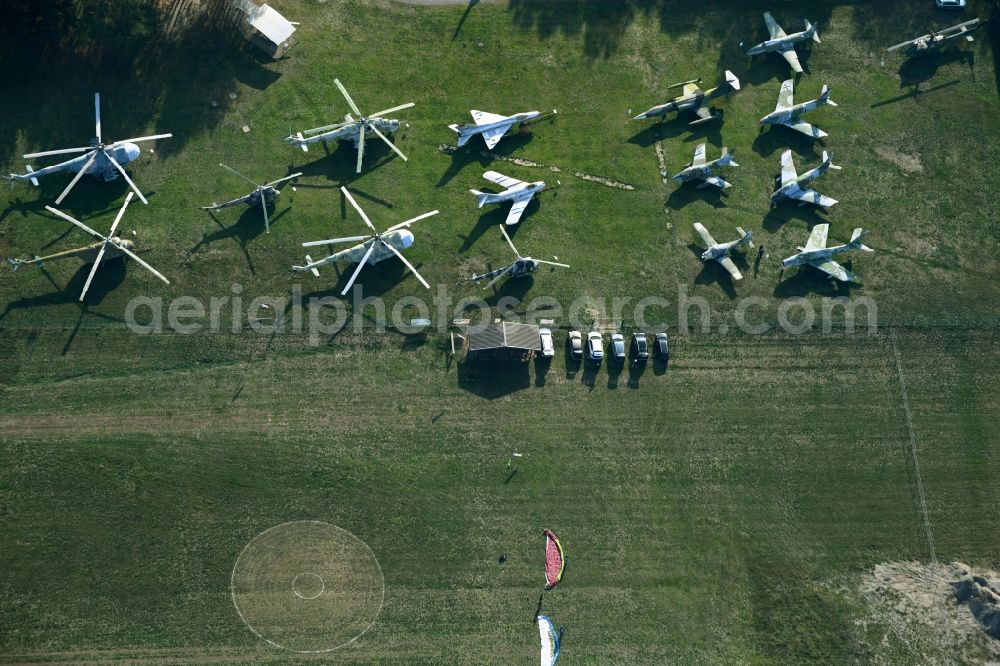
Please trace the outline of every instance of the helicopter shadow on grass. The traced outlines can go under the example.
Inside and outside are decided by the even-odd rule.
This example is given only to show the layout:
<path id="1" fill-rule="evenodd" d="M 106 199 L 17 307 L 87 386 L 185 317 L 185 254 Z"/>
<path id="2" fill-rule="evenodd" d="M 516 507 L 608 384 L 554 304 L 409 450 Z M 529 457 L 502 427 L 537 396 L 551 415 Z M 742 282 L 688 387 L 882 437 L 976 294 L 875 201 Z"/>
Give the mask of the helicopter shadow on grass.
<path id="1" fill-rule="evenodd" d="M 909 99 L 913 99 L 919 102 L 922 96 L 960 83 L 961 79 L 956 79 L 926 88 L 921 88 L 920 84 L 911 87 L 909 91 L 900 95 L 873 103 L 869 107 L 876 108 L 888 105 Z"/>
<path id="2" fill-rule="evenodd" d="M 717 284 L 730 300 L 735 300 L 738 296 L 732 276 L 720 263 L 714 260 L 702 261 L 701 256 L 705 249 L 693 243 L 686 245 L 702 265 L 702 269 L 695 278 L 694 283 L 701 286 Z M 729 255 L 741 273 L 746 273 L 749 266 L 742 252 L 734 251 Z"/>
<path id="3" fill-rule="evenodd" d="M 202 239 L 189 250 L 189 254 L 195 253 L 203 246 L 217 241 L 231 238 L 236 241 L 244 255 L 251 275 L 256 275 L 255 267 L 247 248 L 248 244 L 266 231 L 263 214 L 258 206 L 252 206 L 244 210 L 236 222 L 227 227 L 220 221 L 216 211 L 205 211 L 220 228 L 216 231 L 203 235 Z M 276 214 L 272 214 L 273 204 L 269 206 L 269 222 L 272 227 L 291 209 L 287 208 Z"/>
<path id="4" fill-rule="evenodd" d="M 930 55 L 908 58 L 901 64 L 898 72 L 900 79 L 900 88 L 914 87 L 915 88 L 928 81 L 937 73 L 940 68 L 955 63 L 967 64 L 971 75 L 975 81 L 975 56 L 974 52 L 962 49 L 953 49 Z"/>
<path id="5" fill-rule="evenodd" d="M 458 253 L 463 253 L 467 251 L 484 235 L 492 228 L 497 228 L 503 225 L 507 233 L 513 240 L 516 236 L 517 231 L 525 221 L 538 211 L 540 204 L 538 197 L 534 197 L 529 203 L 521 217 L 521 222 L 515 225 L 506 226 L 505 221 L 512 205 L 511 201 L 498 204 L 488 204 L 493 208 L 483 213 L 478 219 L 475 226 L 465 235 L 458 235 L 463 241 Z M 492 233 L 496 236 L 496 241 L 506 246 L 498 229 Z"/>
<path id="6" fill-rule="evenodd" d="M 700 181 L 690 181 L 677 186 L 668 197 L 666 203 L 671 209 L 678 210 L 696 200 L 702 200 L 717 209 L 725 207 L 725 195 L 722 189 L 711 185 L 699 187 Z"/>
<path id="7" fill-rule="evenodd" d="M 775 152 L 791 149 L 793 153 L 810 160 L 818 160 L 820 156 L 816 151 L 816 145 L 825 148 L 825 143 L 823 139 L 813 139 L 797 131 L 782 125 L 762 126 L 752 145 L 752 150 L 759 155 L 766 158 L 772 156 Z"/>
<path id="8" fill-rule="evenodd" d="M 787 298 L 801 296 L 811 293 L 826 297 L 850 297 L 852 290 L 864 287 L 860 282 L 841 282 L 830 277 L 812 266 L 805 265 L 782 270 L 779 280 L 773 292 L 774 296 L 780 298 Z M 848 270 L 852 270 L 852 261 L 840 262 Z M 793 274 L 789 276 L 785 274 L 785 270 Z"/>
<path id="9" fill-rule="evenodd" d="M 491 307 L 496 307 L 500 300 L 506 298 L 514 298 L 518 303 L 522 302 L 525 296 L 535 283 L 532 274 L 516 277 L 506 277 L 497 285 L 492 288 L 492 293 L 483 300 Z"/>
<path id="10" fill-rule="evenodd" d="M 498 161 L 488 153 L 503 157 L 508 157 L 515 151 L 529 143 L 533 138 L 533 134 L 529 128 L 523 128 L 518 131 L 505 136 L 492 150 L 487 152 L 486 146 L 481 136 L 473 136 L 465 146 L 456 149 L 450 154 L 451 163 L 436 185 L 440 188 L 446 185 L 460 172 L 467 166 L 473 163 L 478 163 L 483 169 Z"/>
<path id="11" fill-rule="evenodd" d="M 806 222 L 810 231 L 816 224 L 829 223 L 828 219 L 821 214 L 827 211 L 821 207 L 810 204 L 801 205 L 794 200 L 782 199 L 770 209 L 763 219 L 762 225 L 764 230 L 773 233 L 778 231 L 788 222 L 795 219 L 800 219 Z"/>
<path id="12" fill-rule="evenodd" d="M 324 177 L 337 186 L 346 186 L 365 175 L 398 158 L 391 150 L 378 139 L 365 141 L 365 153 L 361 173 L 356 173 L 357 153 L 351 141 L 339 141 L 333 150 L 326 144 L 319 144 L 324 149 L 324 155 L 305 163 L 298 165 L 293 162 L 288 166 L 289 173 L 302 172 L 302 178 L 315 177 Z M 295 187 L 322 187 L 315 185 L 299 184 Z"/>

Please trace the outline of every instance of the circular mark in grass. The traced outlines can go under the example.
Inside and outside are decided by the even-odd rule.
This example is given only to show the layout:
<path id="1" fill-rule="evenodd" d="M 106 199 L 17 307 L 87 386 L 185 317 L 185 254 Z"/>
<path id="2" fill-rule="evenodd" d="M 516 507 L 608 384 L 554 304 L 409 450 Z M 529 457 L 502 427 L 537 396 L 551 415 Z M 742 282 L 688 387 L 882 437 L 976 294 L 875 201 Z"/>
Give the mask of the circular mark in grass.
<path id="1" fill-rule="evenodd" d="M 375 622 L 384 600 L 384 579 L 378 562 L 370 548 L 353 534 L 331 524 L 314 521 L 298 521 L 281 524 L 266 530 L 249 542 L 237 559 L 231 576 L 231 595 L 239 616 L 254 634 L 273 646 L 303 653 L 329 652 L 352 642 L 363 635 Z"/>

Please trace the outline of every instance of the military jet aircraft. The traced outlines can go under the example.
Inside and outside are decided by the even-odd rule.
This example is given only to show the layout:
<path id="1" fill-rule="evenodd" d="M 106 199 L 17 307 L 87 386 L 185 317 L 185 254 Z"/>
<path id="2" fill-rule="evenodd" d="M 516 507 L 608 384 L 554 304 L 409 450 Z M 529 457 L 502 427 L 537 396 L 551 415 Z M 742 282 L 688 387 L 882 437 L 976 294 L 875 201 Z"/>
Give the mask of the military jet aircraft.
<path id="1" fill-rule="evenodd" d="M 706 143 L 701 143 L 696 148 L 693 159 L 681 172 L 673 176 L 673 180 L 682 184 L 692 180 L 699 180 L 703 181 L 698 187 L 698 189 L 711 185 L 724 189 L 731 188 L 731 184 L 720 177 L 712 175 L 714 168 L 728 166 L 739 167 L 733 158 L 733 154 L 727 148 L 723 147 L 721 157 L 711 162 L 706 162 L 705 156 L 706 152 Z"/>
<path id="2" fill-rule="evenodd" d="M 817 225 L 813 228 L 805 247 L 797 247 L 799 253 L 783 260 L 782 269 L 793 266 L 810 265 L 826 273 L 835 279 L 844 282 L 853 281 L 856 276 L 831 258 L 836 255 L 858 249 L 868 252 L 874 251 L 861 242 L 870 232 L 858 228 L 854 229 L 851 239 L 848 243 L 831 247 L 826 247 L 829 225 L 824 223 Z"/>
<path id="3" fill-rule="evenodd" d="M 825 208 L 829 208 L 836 204 L 837 200 L 823 195 L 811 189 L 804 189 L 804 187 L 824 174 L 829 169 L 838 170 L 842 167 L 832 164 L 832 156 L 823 151 L 821 164 L 799 176 L 796 172 L 791 150 L 786 150 L 781 157 L 781 184 L 772 194 L 770 198 L 772 206 L 782 199 L 787 198 L 800 201 L 800 206 L 811 203 Z"/>
<path id="4" fill-rule="evenodd" d="M 812 25 L 808 20 L 804 20 L 805 30 L 791 35 L 787 35 L 769 12 L 764 12 L 763 17 L 770 35 L 769 39 L 751 48 L 746 54 L 750 56 L 771 52 L 780 53 L 790 65 L 794 72 L 799 73 L 803 71 L 794 48 L 794 44 L 811 39 L 817 43 L 821 43 L 818 35 L 816 26 Z"/>
<path id="5" fill-rule="evenodd" d="M 669 86 L 670 89 L 683 85 L 683 94 L 663 104 L 655 106 L 633 118 L 635 120 L 643 120 L 664 115 L 675 110 L 679 113 L 685 110 L 693 110 L 699 119 L 691 121 L 689 125 L 695 125 L 715 119 L 722 115 L 717 112 L 713 112 L 708 105 L 713 99 L 727 95 L 740 89 L 739 79 L 730 71 L 726 70 L 725 75 L 726 83 L 703 92 L 698 86 L 699 79 Z"/>
<path id="6" fill-rule="evenodd" d="M 458 147 L 462 147 L 474 136 L 478 134 L 482 135 L 488 149 L 492 150 L 499 141 L 514 124 L 524 124 L 542 117 L 543 113 L 536 111 L 528 111 L 507 116 L 476 110 L 470 110 L 476 124 L 452 124 L 448 126 L 459 135 L 457 143 Z M 554 110 L 549 115 L 556 115 L 558 111 Z"/>
<path id="7" fill-rule="evenodd" d="M 729 273 L 733 280 L 742 280 L 742 275 L 730 257 L 731 251 L 745 245 L 750 248 L 754 247 L 752 241 L 752 232 L 746 231 L 740 227 L 736 228 L 741 237 L 735 240 L 724 243 L 717 243 L 702 224 L 696 222 L 693 226 L 707 247 L 700 257 L 704 263 L 713 259 L 723 266 Z"/>
<path id="8" fill-rule="evenodd" d="M 524 257 L 520 255 L 506 231 L 500 226 L 501 233 L 517 257 L 516 261 L 505 267 L 480 275 L 475 274 L 467 281 L 474 282 L 479 282 L 483 280 L 491 280 L 483 287 L 486 289 L 492 286 L 498 281 L 505 276 L 514 278 L 526 275 L 536 270 L 540 264 L 569 268 L 569 265 L 545 260 L 540 260 L 529 257 Z"/>
<path id="9" fill-rule="evenodd" d="M 113 259 L 121 257 L 130 257 L 165 283 L 169 285 L 169 280 L 134 253 L 135 246 L 133 242 L 114 235 L 127 207 L 132 199 L 133 193 L 129 192 L 107 235 L 101 234 L 66 214 L 50 206 L 45 206 L 48 211 L 73 224 L 101 240 L 86 246 L 65 251 L 42 257 L 36 256 L 31 259 L 7 259 L 15 271 L 22 265 L 34 265 L 41 266 L 45 262 L 78 256 L 87 264 L 93 264 L 79 298 L 82 302 L 103 258 Z"/>
<path id="10" fill-rule="evenodd" d="M 143 203 L 149 203 L 125 171 L 123 166 L 137 159 L 142 152 L 137 143 L 172 137 L 170 133 L 133 138 L 105 144 L 102 137 L 99 93 L 94 94 L 95 119 L 95 136 L 89 147 L 70 148 L 25 154 L 24 159 L 76 153 L 85 153 L 78 157 L 37 170 L 27 165 L 25 174 L 9 174 L 8 180 L 29 181 L 37 187 L 39 177 L 67 170 L 77 173 L 56 200 L 55 204 L 60 204 L 85 173 L 89 174 L 106 182 L 116 180 L 120 174 Z"/>
<path id="11" fill-rule="evenodd" d="M 482 192 L 472 188 L 469 192 L 478 197 L 478 207 L 482 208 L 487 202 L 491 204 L 512 201 L 513 205 L 505 221 L 505 225 L 514 225 L 518 223 L 524 211 L 535 194 L 545 190 L 544 180 L 530 183 L 506 176 L 494 171 L 487 171 L 482 175 L 486 179 L 506 189 L 499 193 Z"/>
<path id="12" fill-rule="evenodd" d="M 292 269 L 297 272 L 311 271 L 315 276 L 319 276 L 318 268 L 344 261 L 356 262 L 357 266 L 341 293 L 342 297 L 348 293 L 366 263 L 374 265 L 393 256 L 398 257 L 407 268 L 415 275 L 422 285 L 429 289 L 429 285 L 403 255 L 401 251 L 411 247 L 414 241 L 414 235 L 408 229 L 413 223 L 437 214 L 439 210 L 434 210 L 390 227 L 382 233 L 377 232 L 370 220 L 346 188 L 342 186 L 341 191 L 348 201 L 373 233 L 369 235 L 330 239 L 303 243 L 303 248 L 330 244 L 363 241 L 358 244 L 317 261 L 306 255 L 307 264 L 303 266 L 293 266 Z"/>
<path id="13" fill-rule="evenodd" d="M 295 178 L 302 175 L 301 171 L 263 185 L 259 185 L 247 177 L 228 166 L 220 163 L 223 168 L 253 185 L 256 189 L 245 196 L 222 203 L 215 203 L 211 206 L 201 208 L 205 210 L 218 210 L 242 204 L 252 207 L 259 204 L 262 209 L 266 230 L 269 234 L 269 219 L 266 206 L 280 195 L 280 190 L 275 186 L 281 183 Z"/>
<path id="14" fill-rule="evenodd" d="M 905 47 L 907 56 L 913 57 L 932 54 L 953 41 L 963 38 L 969 42 L 973 42 L 974 38 L 969 33 L 981 26 L 980 19 L 976 18 L 940 31 L 935 31 L 901 43 L 888 48 L 889 53 Z"/>
<path id="15" fill-rule="evenodd" d="M 284 139 L 288 143 L 299 147 L 307 153 L 309 144 L 339 140 L 348 140 L 354 143 L 357 150 L 356 172 L 361 173 L 366 138 L 376 136 L 403 160 L 407 162 L 407 157 L 385 136 L 397 131 L 400 124 L 398 120 L 383 118 L 384 115 L 412 107 L 415 103 L 407 103 L 364 116 L 339 80 L 335 78 L 334 82 L 357 117 L 345 114 L 344 121 L 291 134 Z"/>
<path id="16" fill-rule="evenodd" d="M 760 125 L 784 125 L 815 139 L 826 137 L 827 133 L 804 121 L 800 120 L 800 116 L 823 105 L 838 106 L 829 98 L 830 90 L 828 86 L 824 84 L 819 98 L 798 104 L 794 104 L 793 95 L 793 81 L 789 79 L 782 83 L 776 107 L 774 111 L 760 120 Z"/>

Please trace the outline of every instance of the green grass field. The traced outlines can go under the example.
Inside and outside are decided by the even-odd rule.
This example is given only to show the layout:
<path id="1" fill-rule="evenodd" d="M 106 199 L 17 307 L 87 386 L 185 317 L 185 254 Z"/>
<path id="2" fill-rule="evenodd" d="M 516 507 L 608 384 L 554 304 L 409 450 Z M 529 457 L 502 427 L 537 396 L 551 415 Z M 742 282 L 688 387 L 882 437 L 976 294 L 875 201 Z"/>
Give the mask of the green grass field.
<path id="1" fill-rule="evenodd" d="M 0 96 L 0 163 L 22 173 L 24 152 L 84 144 L 92 132 L 92 94 L 101 91 L 106 138 L 174 132 L 129 170 L 151 205 L 132 204 L 122 223 L 170 287 L 130 263 L 104 266 L 82 307 L 76 300 L 89 270 L 74 260 L 0 274 L 0 663 L 287 663 L 528 664 L 537 660 L 537 631 L 531 623 L 542 584 L 543 527 L 557 531 L 570 558 L 564 582 L 544 596 L 542 610 L 565 628 L 565 663 L 950 663 L 957 656 L 931 636 L 910 643 L 875 616 L 857 591 L 862 574 L 883 561 L 931 559 L 924 505 L 938 559 L 1000 569 L 1000 440 L 997 436 L 1000 214 L 994 200 L 1000 154 L 995 21 L 955 55 L 905 67 L 883 47 L 951 20 L 920 3 L 784 3 L 773 12 L 788 32 L 806 16 L 821 26 L 796 98 L 809 100 L 828 82 L 840 107 L 811 113 L 842 169 L 815 185 L 841 202 L 830 214 L 767 205 L 781 150 L 793 147 L 800 172 L 817 164 L 821 150 L 778 128 L 758 134 L 757 119 L 773 108 L 786 67 L 776 56 L 748 61 L 742 51 L 764 38 L 763 3 L 513 2 L 462 7 L 417 7 L 385 2 L 273 2 L 301 26 L 288 60 L 261 64 L 240 46 L 192 32 L 165 47 L 137 20 L 104 28 L 124 45 L 121 53 L 89 47 L 99 28 L 58 45 L 27 42 Z M 416 243 L 406 254 L 430 283 L 463 297 L 586 299 L 601 317 L 601 300 L 662 296 L 672 304 L 655 312 L 674 331 L 669 369 L 572 371 L 559 353 L 553 364 L 476 365 L 448 358 L 447 336 L 373 332 L 370 310 L 351 319 L 364 325 L 314 342 L 304 333 L 134 334 L 122 320 L 134 296 L 224 298 L 238 282 L 242 297 L 335 296 L 347 274 L 291 275 L 306 240 L 360 233 L 363 225 L 336 190 L 346 184 L 381 228 L 436 207 L 442 214 L 415 227 Z M 372 630 L 331 657 L 299 655 L 269 647 L 243 625 L 230 597 L 230 573 L 245 544 L 271 526 L 298 520 L 321 520 L 347 529 L 371 546 L 385 577 L 385 603 Z M 531 208 L 514 236 L 520 250 L 570 263 L 488 292 L 456 281 L 511 259 L 496 229 L 506 210 L 477 208 L 470 193 L 488 167 L 526 180 L 562 181 Z M 349 145 L 304 153 L 280 141 L 288 132 L 333 122 L 347 111 L 332 79 L 341 79 L 364 111 L 415 101 L 395 142 L 411 158 L 405 163 L 374 145 L 360 177 Z M 35 187 L 0 188 L 0 255 L 29 256 L 82 245 L 85 235 L 44 212 L 69 180 L 56 174 Z M 667 98 L 669 84 L 700 76 L 713 85 L 728 67 L 744 81 L 718 125 L 640 124 L 626 118 Z M 440 150 L 473 107 L 500 112 L 559 109 L 559 118 L 503 140 L 495 152 L 559 168 L 558 172 Z M 807 270 L 779 272 L 780 262 L 823 220 L 839 243 L 862 225 L 876 253 L 847 256 L 861 283 L 846 290 Z M 779 303 L 800 296 L 815 307 L 840 294 L 875 301 L 879 330 L 846 333 L 837 314 L 829 332 L 785 333 L 776 328 Z M 771 254 L 735 286 L 693 252 L 695 220 L 727 241 L 739 224 Z M 671 175 L 682 168 L 703 139 L 712 158 L 728 145 L 742 166 L 722 174 L 735 185 L 725 195 L 662 184 L 654 144 L 659 140 Z M 219 161 L 262 181 L 304 170 L 294 192 L 286 187 L 266 235 L 258 212 L 232 209 L 210 216 L 197 207 L 245 193 Z M 102 232 L 110 226 L 127 186 L 84 179 L 60 208 Z M 363 271 L 364 293 L 382 295 L 388 304 L 427 293 L 398 264 Z M 678 290 L 711 306 L 711 333 L 678 334 Z M 763 298 L 755 316 L 773 329 L 764 336 L 735 332 L 732 321 L 743 296 Z M 628 183 L 629 192 L 582 180 L 576 171 Z M 514 449 L 526 455 L 508 483 L 505 464 Z M 967 15 L 990 16 L 987 2 L 971 2 Z M 73 64 L 58 52 L 72 46 L 82 53 Z M 566 318 L 558 319 L 557 349 L 565 338 Z M 913 443 L 926 501 L 918 495 Z"/>

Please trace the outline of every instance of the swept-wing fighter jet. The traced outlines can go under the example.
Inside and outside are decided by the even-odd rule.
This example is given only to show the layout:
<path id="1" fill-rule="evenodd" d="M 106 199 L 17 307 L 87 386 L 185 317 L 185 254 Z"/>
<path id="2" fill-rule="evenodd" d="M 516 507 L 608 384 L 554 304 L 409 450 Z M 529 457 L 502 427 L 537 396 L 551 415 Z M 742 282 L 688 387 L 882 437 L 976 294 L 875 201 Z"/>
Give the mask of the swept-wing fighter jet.
<path id="1" fill-rule="evenodd" d="M 824 105 L 837 106 L 829 97 L 830 93 L 830 87 L 824 84 L 819 98 L 798 104 L 794 104 L 793 95 L 793 81 L 789 79 L 782 83 L 776 107 L 774 111 L 760 120 L 760 125 L 785 125 L 810 137 L 816 139 L 828 136 L 826 132 L 800 119 L 800 116 L 817 108 Z"/>
<path id="2" fill-rule="evenodd" d="M 812 25 L 808 20 L 804 20 L 805 30 L 788 36 L 768 11 L 762 14 L 771 38 L 751 48 L 746 54 L 750 56 L 771 52 L 780 53 L 788 62 L 794 72 L 799 73 L 803 71 L 794 48 L 794 44 L 811 39 L 817 43 L 821 43 L 818 35 L 816 26 Z"/>
<path id="3" fill-rule="evenodd" d="M 211 206 L 202 207 L 203 210 L 217 210 L 243 204 L 249 207 L 260 205 L 262 209 L 267 233 L 269 233 L 269 219 L 266 206 L 280 195 L 280 191 L 276 186 L 281 183 L 295 178 L 302 175 L 301 171 L 260 186 L 247 177 L 228 166 L 220 163 L 223 168 L 253 185 L 256 189 L 245 196 L 222 203 L 215 203 Z"/>
<path id="4" fill-rule="evenodd" d="M 786 150 L 781 157 L 781 184 L 770 198 L 773 206 L 784 197 L 800 201 L 800 206 L 809 203 L 828 208 L 836 204 L 837 200 L 823 195 L 811 189 L 804 189 L 804 187 L 821 176 L 829 169 L 840 170 L 841 167 L 832 163 L 832 156 L 823 151 L 821 164 L 799 176 L 796 172 L 791 150 Z"/>
<path id="5" fill-rule="evenodd" d="M 462 147 L 476 134 L 482 135 L 488 149 L 492 150 L 499 141 L 514 124 L 522 124 L 537 119 L 542 116 L 541 112 L 535 111 L 528 111 L 507 116 L 476 110 L 471 110 L 471 114 L 476 124 L 452 124 L 448 126 L 459 135 L 457 143 L 458 147 Z M 557 111 L 553 110 L 551 115 L 555 115 Z"/>
<path id="6" fill-rule="evenodd" d="M 746 231 L 740 227 L 736 228 L 741 237 L 730 242 L 722 243 L 717 243 L 702 224 L 695 222 L 694 227 L 707 247 L 701 256 L 702 261 L 715 260 L 729 272 L 733 280 L 741 280 L 742 276 L 735 264 L 729 256 L 732 250 L 736 249 L 743 245 L 753 248 L 752 237 L 752 232 Z"/>
<path id="7" fill-rule="evenodd" d="M 783 260 L 782 265 L 783 269 L 792 266 L 810 265 L 826 273 L 836 280 L 847 282 L 854 280 L 856 276 L 831 258 L 836 255 L 858 249 L 868 252 L 874 252 L 871 248 L 860 242 L 870 233 L 860 228 L 854 229 L 851 239 L 848 243 L 832 247 L 826 247 L 829 224 L 818 224 L 813 228 L 805 247 L 798 247 L 799 253 Z"/>
<path id="8" fill-rule="evenodd" d="M 706 162 L 705 156 L 706 152 L 706 144 L 702 143 L 697 146 L 693 160 L 679 173 L 673 176 L 673 180 L 682 184 L 692 180 L 699 180 L 704 181 L 697 187 L 701 188 L 711 185 L 724 189 L 731 187 L 730 183 L 719 177 L 712 174 L 715 168 L 727 166 L 740 166 L 733 160 L 733 154 L 727 148 L 723 147 L 721 157 L 711 162 Z"/>
<path id="9" fill-rule="evenodd" d="M 392 226 L 379 234 L 368 217 L 347 189 L 342 186 L 341 191 L 347 200 L 358 213 L 371 232 L 367 235 L 315 241 L 303 243 L 303 247 L 362 241 L 356 245 L 315 261 L 307 254 L 305 266 L 292 265 L 292 270 L 298 272 L 309 272 L 318 277 L 320 267 L 331 265 L 343 260 L 356 263 L 357 266 L 340 294 L 347 295 L 366 263 L 374 265 L 393 256 L 397 257 L 425 288 L 430 289 L 429 285 L 406 258 L 402 255 L 402 251 L 412 246 L 415 237 L 408 228 L 418 221 L 438 214 L 438 210 L 431 211 Z"/>
<path id="10" fill-rule="evenodd" d="M 963 37 L 969 42 L 975 41 L 969 33 L 981 26 L 980 20 L 976 18 L 940 31 L 935 31 L 887 48 L 888 53 L 906 47 L 907 57 L 914 57 L 934 53 L 944 46 Z"/>
<path id="11" fill-rule="evenodd" d="M 683 94 L 663 104 L 655 106 L 633 118 L 635 120 L 643 120 L 664 115 L 675 110 L 679 113 L 686 110 L 692 110 L 699 117 L 688 124 L 695 125 L 720 117 L 720 113 L 712 111 L 708 105 L 711 100 L 727 95 L 740 89 L 739 79 L 730 71 L 725 70 L 726 83 L 705 91 L 701 90 L 698 86 L 700 79 L 670 86 L 671 89 L 683 85 Z"/>
<path id="12" fill-rule="evenodd" d="M 478 207 L 481 208 L 486 204 L 500 203 L 512 201 L 513 205 L 505 221 L 505 225 L 513 225 L 517 224 L 533 196 L 545 189 L 544 180 L 530 183 L 506 176 L 494 171 L 487 171 L 482 175 L 486 179 L 506 189 L 499 193 L 482 192 L 472 188 L 469 192 L 478 197 Z"/>

